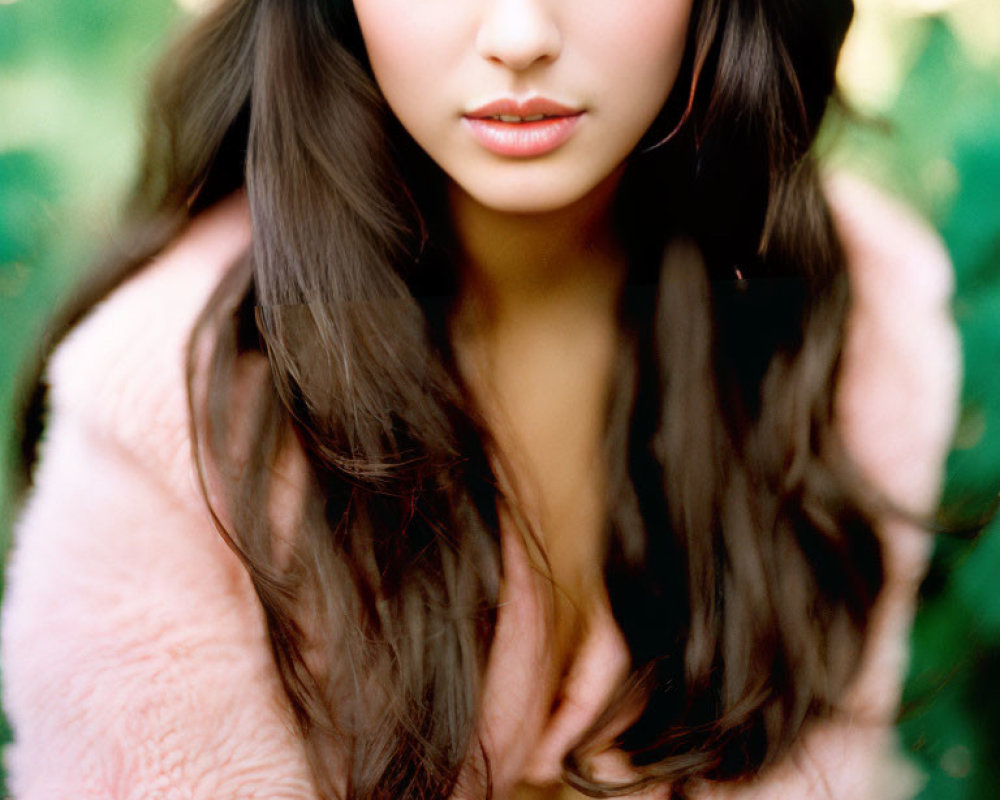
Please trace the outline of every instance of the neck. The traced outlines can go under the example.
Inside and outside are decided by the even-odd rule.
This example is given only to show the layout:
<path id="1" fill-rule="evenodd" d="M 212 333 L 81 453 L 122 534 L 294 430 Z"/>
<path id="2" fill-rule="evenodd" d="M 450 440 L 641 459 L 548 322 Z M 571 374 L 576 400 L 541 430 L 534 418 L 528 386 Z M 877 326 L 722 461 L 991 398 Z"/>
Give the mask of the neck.
<path id="1" fill-rule="evenodd" d="M 568 304 L 582 311 L 586 309 L 612 311 L 625 274 L 626 261 L 617 242 L 611 222 L 613 204 L 619 177 L 616 173 L 580 201 L 555 211 L 531 214 L 508 213 L 485 207 L 454 184 L 449 189 L 450 208 L 460 251 L 461 264 L 460 277 L 462 305 L 476 310 L 479 322 L 500 325 L 540 314 L 547 315 Z"/>
<path id="2" fill-rule="evenodd" d="M 558 211 L 530 216 L 503 214 L 482 206 L 456 188 L 452 188 L 451 209 L 460 251 L 460 301 L 451 323 L 459 369 L 490 429 L 508 484 L 505 489 L 541 535 L 554 582 L 576 598 L 593 596 L 593 586 L 599 585 L 604 513 L 603 441 L 607 399 L 618 345 L 618 298 L 628 265 L 614 234 L 611 214 L 617 182 L 608 182 L 582 201 Z"/>

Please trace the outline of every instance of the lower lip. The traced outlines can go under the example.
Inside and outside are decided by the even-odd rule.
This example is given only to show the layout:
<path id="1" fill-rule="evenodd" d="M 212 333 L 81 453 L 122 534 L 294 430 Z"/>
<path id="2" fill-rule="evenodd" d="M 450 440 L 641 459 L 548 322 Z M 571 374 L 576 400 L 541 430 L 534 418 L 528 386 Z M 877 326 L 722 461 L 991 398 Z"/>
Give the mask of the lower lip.
<path id="1" fill-rule="evenodd" d="M 463 117 L 464 122 L 473 136 L 482 146 L 498 155 L 516 157 L 531 157 L 543 155 L 556 149 L 568 140 L 575 130 L 582 116 L 582 112 L 574 115 L 552 117 L 532 122 L 510 123 L 492 119 Z"/>

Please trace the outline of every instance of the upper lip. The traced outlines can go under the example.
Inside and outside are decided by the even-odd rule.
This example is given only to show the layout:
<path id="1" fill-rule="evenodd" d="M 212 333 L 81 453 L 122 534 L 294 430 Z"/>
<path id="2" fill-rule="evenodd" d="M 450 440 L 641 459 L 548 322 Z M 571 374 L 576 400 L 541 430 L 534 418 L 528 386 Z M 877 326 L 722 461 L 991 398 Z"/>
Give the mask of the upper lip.
<path id="1" fill-rule="evenodd" d="M 504 98 L 489 102 L 471 111 L 467 112 L 465 116 L 472 118 L 484 118 L 502 115 L 509 116 L 527 117 L 540 115 L 549 116 L 572 116 L 582 113 L 580 109 L 575 109 L 543 97 L 538 97 L 520 101 Z"/>

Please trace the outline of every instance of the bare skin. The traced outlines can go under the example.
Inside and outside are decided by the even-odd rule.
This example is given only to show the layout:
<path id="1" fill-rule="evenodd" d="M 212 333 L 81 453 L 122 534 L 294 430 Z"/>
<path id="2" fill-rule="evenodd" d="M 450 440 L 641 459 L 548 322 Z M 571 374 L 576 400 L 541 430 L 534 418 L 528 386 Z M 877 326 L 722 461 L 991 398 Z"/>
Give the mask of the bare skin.
<path id="1" fill-rule="evenodd" d="M 530 526 L 540 536 L 558 597 L 555 624 L 554 660 L 565 667 L 577 638 L 578 613 L 604 592 L 601 571 L 603 542 L 604 488 L 602 441 L 606 402 L 617 345 L 616 305 L 625 271 L 625 259 L 607 228 L 610 206 L 620 173 L 615 173 L 594 192 L 572 206 L 542 215 L 509 215 L 486 208 L 454 186 L 451 199 L 456 231 L 464 252 L 462 296 L 453 325 L 462 371 L 487 418 L 509 474 L 505 475 Z"/>

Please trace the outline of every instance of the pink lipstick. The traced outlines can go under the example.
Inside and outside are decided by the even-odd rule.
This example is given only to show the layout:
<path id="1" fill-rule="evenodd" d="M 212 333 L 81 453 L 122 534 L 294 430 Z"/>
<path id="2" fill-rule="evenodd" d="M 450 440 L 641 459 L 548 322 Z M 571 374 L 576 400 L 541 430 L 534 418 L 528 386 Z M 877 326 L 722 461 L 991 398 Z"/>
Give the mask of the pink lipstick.
<path id="1" fill-rule="evenodd" d="M 514 157 L 531 157 L 543 155 L 556 149 L 568 140 L 573 133 L 584 112 L 544 98 L 533 98 L 522 103 L 507 98 L 491 102 L 463 115 L 463 122 L 474 138 L 485 148 L 499 155 Z"/>

